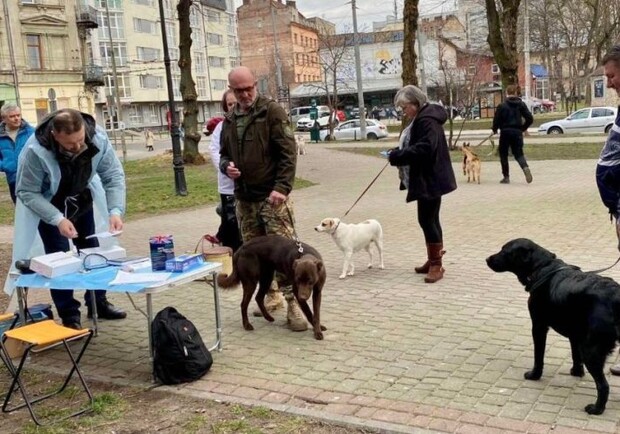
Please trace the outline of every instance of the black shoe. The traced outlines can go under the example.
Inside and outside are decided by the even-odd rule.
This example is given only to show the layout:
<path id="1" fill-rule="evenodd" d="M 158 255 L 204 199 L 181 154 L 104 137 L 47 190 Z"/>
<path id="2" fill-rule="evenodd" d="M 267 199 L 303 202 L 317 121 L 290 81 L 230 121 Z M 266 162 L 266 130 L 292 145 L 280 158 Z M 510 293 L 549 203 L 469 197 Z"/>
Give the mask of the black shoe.
<path id="1" fill-rule="evenodd" d="M 79 320 L 70 320 L 64 321 L 63 319 L 63 326 L 69 328 L 77 330 L 82 330 L 82 328 L 81 324 Z"/>
<path id="2" fill-rule="evenodd" d="M 123 319 L 127 316 L 126 312 L 121 309 L 114 306 L 109 301 L 105 300 L 104 302 L 97 303 L 97 315 L 99 319 L 106 319 L 110 320 Z M 87 316 L 90 320 L 92 317 L 92 310 L 90 304 L 87 308 Z"/>
<path id="3" fill-rule="evenodd" d="M 499 182 L 502 184 L 509 184 L 510 182 L 510 181 L 509 177 L 505 177 Z"/>

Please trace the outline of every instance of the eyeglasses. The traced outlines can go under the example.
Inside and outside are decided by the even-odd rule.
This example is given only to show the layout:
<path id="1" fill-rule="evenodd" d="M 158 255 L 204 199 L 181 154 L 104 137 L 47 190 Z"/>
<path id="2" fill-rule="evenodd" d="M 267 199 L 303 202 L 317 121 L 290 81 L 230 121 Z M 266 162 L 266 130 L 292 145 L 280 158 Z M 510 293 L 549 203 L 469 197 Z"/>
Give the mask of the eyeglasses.
<path id="1" fill-rule="evenodd" d="M 252 92 L 254 89 L 256 85 L 256 83 L 252 84 L 254 85 L 248 87 L 242 88 L 237 88 L 230 86 L 229 87 L 235 94 L 248 93 Z"/>

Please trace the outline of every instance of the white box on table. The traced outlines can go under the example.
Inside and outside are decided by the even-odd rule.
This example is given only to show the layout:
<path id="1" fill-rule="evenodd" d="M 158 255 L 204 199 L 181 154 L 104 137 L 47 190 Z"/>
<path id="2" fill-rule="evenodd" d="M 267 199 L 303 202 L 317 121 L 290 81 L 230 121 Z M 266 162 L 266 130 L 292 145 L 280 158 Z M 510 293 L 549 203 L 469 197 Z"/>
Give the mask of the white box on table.
<path id="1" fill-rule="evenodd" d="M 108 260 L 118 259 L 126 257 L 126 250 L 118 245 L 107 247 L 96 247 L 82 249 L 79 251 L 81 259 L 87 255 L 92 254 L 98 254 L 104 257 Z"/>
<path id="2" fill-rule="evenodd" d="M 55 277 L 79 271 L 82 267 L 82 260 L 76 257 L 70 252 L 58 252 L 31 258 L 30 268 L 37 273 L 49 278 Z"/>

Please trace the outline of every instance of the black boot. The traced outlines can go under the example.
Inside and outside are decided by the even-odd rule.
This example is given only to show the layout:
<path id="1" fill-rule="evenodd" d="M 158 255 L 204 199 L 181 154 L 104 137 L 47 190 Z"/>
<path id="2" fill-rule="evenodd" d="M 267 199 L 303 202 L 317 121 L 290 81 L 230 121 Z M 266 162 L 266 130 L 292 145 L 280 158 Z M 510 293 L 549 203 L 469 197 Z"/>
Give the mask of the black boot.
<path id="1" fill-rule="evenodd" d="M 106 319 L 110 320 L 123 319 L 127 316 L 126 312 L 121 309 L 116 307 L 112 304 L 105 298 L 96 301 L 97 315 L 99 319 Z M 92 318 L 93 314 L 91 305 L 88 303 L 87 310 L 87 317 Z"/>

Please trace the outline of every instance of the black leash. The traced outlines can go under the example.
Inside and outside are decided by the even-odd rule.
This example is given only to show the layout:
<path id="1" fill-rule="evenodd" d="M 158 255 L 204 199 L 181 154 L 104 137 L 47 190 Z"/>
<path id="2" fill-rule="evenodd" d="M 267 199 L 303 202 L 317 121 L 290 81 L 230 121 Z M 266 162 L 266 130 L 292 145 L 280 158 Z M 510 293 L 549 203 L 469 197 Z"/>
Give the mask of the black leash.
<path id="1" fill-rule="evenodd" d="M 347 216 L 348 214 L 353 208 L 361 199 L 364 195 L 370 188 L 375 182 L 386 168 L 387 168 L 389 164 L 389 160 L 375 177 L 360 195 L 350 208 L 344 213 L 343 218 Z"/>
<path id="2" fill-rule="evenodd" d="M 620 261 L 620 257 L 618 257 L 618 258 L 612 265 L 608 267 L 595 270 L 591 271 L 588 272 L 590 273 L 598 274 L 600 273 L 608 270 L 612 268 L 617 265 Z"/>

